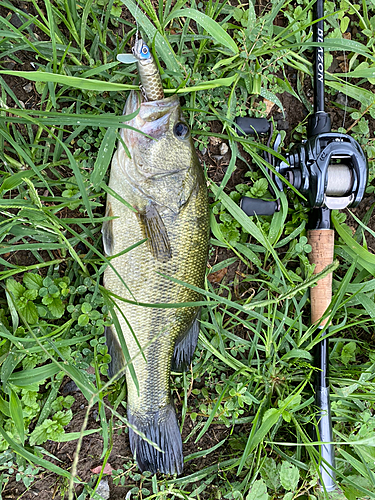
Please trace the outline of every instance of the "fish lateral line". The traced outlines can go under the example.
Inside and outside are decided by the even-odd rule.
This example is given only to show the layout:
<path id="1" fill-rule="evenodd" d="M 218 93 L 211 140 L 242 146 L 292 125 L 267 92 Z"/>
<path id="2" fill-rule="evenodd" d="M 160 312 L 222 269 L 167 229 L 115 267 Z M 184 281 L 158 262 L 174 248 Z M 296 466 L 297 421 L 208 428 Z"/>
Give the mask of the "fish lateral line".
<path id="1" fill-rule="evenodd" d="M 219 304 L 220 302 L 219 298 L 212 301 L 200 301 L 180 303 L 146 303 L 135 301 L 129 300 L 131 299 L 126 299 L 103 287 L 108 294 L 110 296 L 119 300 L 123 302 L 142 307 L 161 309 L 175 309 L 205 306 L 208 305 L 214 305 L 215 302 Z M 163 276 L 161 273 L 156 273 L 159 274 Z"/>

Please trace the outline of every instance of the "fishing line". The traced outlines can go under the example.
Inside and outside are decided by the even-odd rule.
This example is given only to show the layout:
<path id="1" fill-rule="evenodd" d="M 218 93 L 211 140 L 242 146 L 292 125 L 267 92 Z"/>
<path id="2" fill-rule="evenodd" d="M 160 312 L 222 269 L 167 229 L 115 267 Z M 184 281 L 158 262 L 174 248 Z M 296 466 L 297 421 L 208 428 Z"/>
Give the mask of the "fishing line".
<path id="1" fill-rule="evenodd" d="M 134 17 L 136 25 L 135 42 L 134 46 L 135 45 L 136 45 L 139 39 L 139 24 L 138 19 L 139 5 L 137 1 L 136 3 L 136 8 L 134 13 Z"/>
<path id="2" fill-rule="evenodd" d="M 342 127 L 344 130 L 345 128 L 345 124 L 347 111 L 348 99 L 346 92 L 344 92 L 345 97 L 344 112 Z M 347 60 L 345 51 L 343 49 L 344 65 L 344 70 L 349 69 L 349 65 L 348 67 L 346 63 Z M 347 88 L 348 82 L 347 71 L 345 71 L 345 91 Z"/>

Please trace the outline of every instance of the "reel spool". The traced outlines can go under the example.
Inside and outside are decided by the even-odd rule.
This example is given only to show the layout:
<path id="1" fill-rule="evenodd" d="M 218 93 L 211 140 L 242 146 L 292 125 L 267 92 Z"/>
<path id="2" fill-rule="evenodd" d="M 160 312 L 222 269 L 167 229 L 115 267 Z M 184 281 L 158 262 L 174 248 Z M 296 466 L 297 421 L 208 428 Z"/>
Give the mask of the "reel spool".
<path id="1" fill-rule="evenodd" d="M 311 208 L 343 209 L 357 206 L 363 198 L 367 182 L 368 171 L 366 158 L 358 143 L 348 135 L 336 133 L 326 133 L 312 137 L 300 145 L 286 157 L 289 164 L 279 161 L 274 168 L 289 181 L 301 194 L 307 198 L 307 205 Z M 278 186 L 282 191 L 282 183 L 278 181 Z"/>

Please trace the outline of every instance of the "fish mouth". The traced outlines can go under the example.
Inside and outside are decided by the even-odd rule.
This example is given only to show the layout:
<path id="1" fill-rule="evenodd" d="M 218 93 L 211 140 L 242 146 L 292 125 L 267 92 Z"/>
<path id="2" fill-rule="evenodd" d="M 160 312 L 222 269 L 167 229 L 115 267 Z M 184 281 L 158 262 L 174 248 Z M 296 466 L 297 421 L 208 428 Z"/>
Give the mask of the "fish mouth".
<path id="1" fill-rule="evenodd" d="M 155 101 L 144 101 L 139 91 L 131 91 L 125 107 L 124 114 L 127 115 L 131 114 L 139 110 L 138 114 L 131 120 L 127 124 L 152 137 L 157 138 L 166 131 L 169 126 L 169 122 L 171 115 L 179 108 L 179 99 L 176 95 Z M 140 135 L 136 133 L 138 140 Z"/>
<path id="2" fill-rule="evenodd" d="M 177 95 L 172 95 L 172 96 L 155 101 L 146 101 L 142 95 L 140 91 L 132 90 L 129 95 L 124 110 L 124 114 L 128 115 L 133 113 L 140 108 L 140 112 L 139 113 L 144 121 L 151 121 L 155 119 L 160 115 L 164 114 L 176 107 L 179 102 Z"/>

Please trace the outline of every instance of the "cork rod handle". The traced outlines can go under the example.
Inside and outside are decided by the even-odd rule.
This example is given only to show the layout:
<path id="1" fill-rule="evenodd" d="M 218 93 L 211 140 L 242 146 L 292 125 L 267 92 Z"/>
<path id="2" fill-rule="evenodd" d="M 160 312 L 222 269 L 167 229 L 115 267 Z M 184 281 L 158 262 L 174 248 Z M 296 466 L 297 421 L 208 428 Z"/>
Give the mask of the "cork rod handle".
<path id="1" fill-rule="evenodd" d="M 334 246 L 334 231 L 330 229 L 317 229 L 308 231 L 308 241 L 312 248 L 309 257 L 310 263 L 316 264 L 314 274 L 321 272 L 325 267 L 333 262 Z M 332 273 L 321 279 L 320 279 L 315 287 L 311 288 L 310 292 L 311 304 L 311 323 L 318 323 L 331 302 L 332 296 Z M 321 327 L 327 323 L 327 319 L 321 322 Z"/>

